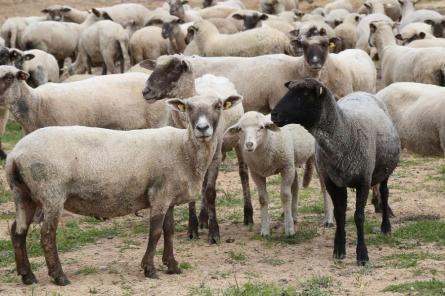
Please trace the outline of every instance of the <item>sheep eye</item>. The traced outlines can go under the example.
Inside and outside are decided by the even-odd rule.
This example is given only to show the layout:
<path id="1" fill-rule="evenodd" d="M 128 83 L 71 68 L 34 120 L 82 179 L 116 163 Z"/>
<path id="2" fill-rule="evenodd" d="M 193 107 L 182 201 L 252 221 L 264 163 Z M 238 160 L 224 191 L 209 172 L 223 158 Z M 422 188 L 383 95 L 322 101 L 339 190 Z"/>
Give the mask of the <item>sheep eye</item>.
<path id="1" fill-rule="evenodd" d="M 260 130 L 263 130 L 264 128 L 264 126 L 260 126 Z"/>

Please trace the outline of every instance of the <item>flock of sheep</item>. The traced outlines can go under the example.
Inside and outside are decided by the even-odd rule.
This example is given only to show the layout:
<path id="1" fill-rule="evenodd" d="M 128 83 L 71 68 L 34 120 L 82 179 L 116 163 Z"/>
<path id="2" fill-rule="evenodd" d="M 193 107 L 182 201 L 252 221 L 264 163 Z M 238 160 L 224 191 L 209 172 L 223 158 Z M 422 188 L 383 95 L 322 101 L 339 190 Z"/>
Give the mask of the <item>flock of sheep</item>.
<path id="1" fill-rule="evenodd" d="M 139 4 L 123 4 L 83 11 L 64 5 L 53 5 L 42 10 L 43 17 L 10 17 L 2 24 L 0 44 L 0 124 L 3 132 L 10 113 L 27 134 L 7 156 L 6 172 L 16 209 L 16 217 L 11 230 L 17 270 L 25 285 L 37 282 L 28 259 L 26 237 L 31 221 L 41 219 L 41 240 L 49 274 L 58 286 L 69 284 L 60 262 L 56 245 L 56 230 L 63 210 L 99 218 L 109 218 L 131 214 L 146 208 L 150 208 L 150 225 L 148 246 L 141 264 L 146 277 L 157 278 L 154 260 L 158 239 L 164 234 L 163 262 L 169 274 L 181 272 L 173 253 L 174 206 L 189 203 L 189 237 L 198 238 L 198 227 L 208 228 L 208 243 L 219 243 L 220 235 L 215 206 L 217 175 L 226 152 L 235 148 L 244 198 L 244 225 L 254 224 L 249 182 L 249 172 L 257 188 L 261 207 L 261 236 L 271 235 L 266 178 L 280 173 L 285 235 L 295 235 L 294 224 L 297 220 L 299 182 L 296 168 L 304 167 L 303 186 L 308 186 L 314 170 L 318 173 L 325 205 L 324 226 L 336 226 L 334 258 L 344 258 L 347 187 L 356 188 L 357 263 L 364 265 L 369 261 L 363 227 L 368 193 L 372 188 L 375 210 L 382 213 L 381 232 L 391 232 L 388 181 L 399 161 L 401 148 L 426 156 L 445 156 L 445 45 L 444 36 L 445 17 L 433 10 L 415 9 L 413 0 L 367 0 L 359 6 L 347 0 L 336 0 L 307 12 L 298 9 L 298 0 L 260 0 L 258 11 L 246 9 L 241 0 L 204 0 L 201 8 L 189 6 L 185 0 L 170 0 L 161 7 L 150 10 Z M 202 199 L 199 217 L 196 212 L 195 200 L 200 194 Z M 102 67 L 102 76 L 93 75 L 92 67 Z M 378 77 L 385 87 L 376 93 Z"/>

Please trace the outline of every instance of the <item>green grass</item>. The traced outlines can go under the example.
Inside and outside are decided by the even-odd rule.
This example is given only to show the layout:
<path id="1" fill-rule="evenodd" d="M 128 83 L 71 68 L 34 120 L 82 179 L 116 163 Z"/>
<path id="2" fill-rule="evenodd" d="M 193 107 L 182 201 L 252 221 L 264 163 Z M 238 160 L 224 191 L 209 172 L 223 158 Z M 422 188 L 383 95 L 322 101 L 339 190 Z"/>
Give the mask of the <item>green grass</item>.
<path id="1" fill-rule="evenodd" d="M 234 286 L 227 289 L 222 292 L 222 296 L 296 296 L 298 295 L 294 288 L 286 287 L 281 287 L 277 285 L 272 284 L 260 283 L 253 283 L 249 282 L 241 286 Z"/>
<path id="2" fill-rule="evenodd" d="M 239 251 L 232 251 L 232 250 L 228 252 L 228 257 L 232 260 L 236 262 L 240 263 L 244 262 L 247 258 L 245 254 L 243 252 Z"/>
<path id="3" fill-rule="evenodd" d="M 383 290 L 385 292 L 394 292 L 401 293 L 405 295 L 420 296 L 443 296 L 445 289 L 445 282 L 436 279 L 432 279 L 427 281 L 420 281 L 410 282 L 399 284 L 390 285 Z"/>
<path id="4" fill-rule="evenodd" d="M 9 150 L 11 150 L 14 146 L 24 135 L 24 133 L 21 127 L 17 122 L 13 120 L 9 120 L 6 126 L 6 129 L 5 134 L 1 137 L 3 146 L 4 146 L 4 149 Z"/>
<path id="5" fill-rule="evenodd" d="M 391 254 L 393 255 L 384 256 L 381 260 L 387 262 L 389 266 L 396 268 L 408 268 L 417 266 L 418 261 L 429 259 L 439 261 L 445 261 L 445 256 L 431 253 L 427 252 L 403 252 L 405 253 Z"/>
<path id="6" fill-rule="evenodd" d="M 280 244 L 297 245 L 310 240 L 318 236 L 317 227 L 309 224 L 302 225 L 304 223 L 300 223 L 293 236 L 287 236 L 281 233 L 281 229 L 279 234 L 272 234 L 267 237 L 262 237 L 258 234 L 254 237 L 261 240 L 267 244 L 272 245 L 278 243 Z"/>
<path id="7" fill-rule="evenodd" d="M 85 275 L 96 274 L 97 272 L 97 268 L 93 266 L 87 266 L 75 272 L 76 275 L 80 274 Z"/>
<path id="8" fill-rule="evenodd" d="M 15 213 L 11 212 L 7 212 L 5 213 L 0 213 L 0 220 L 14 220 L 15 216 Z"/>
<path id="9" fill-rule="evenodd" d="M 11 192 L 4 187 L 2 183 L 0 183 L 0 204 L 12 201 L 12 196 Z"/>
<path id="10" fill-rule="evenodd" d="M 285 261 L 277 258 L 266 258 L 259 261 L 260 263 L 264 263 L 273 266 L 279 266 L 285 264 Z"/>
<path id="11" fill-rule="evenodd" d="M 190 263 L 186 262 L 181 262 L 179 265 L 180 269 L 184 270 L 188 270 L 192 269 L 192 265 Z"/>
<path id="12" fill-rule="evenodd" d="M 302 283 L 303 290 L 297 295 L 301 296 L 328 296 L 332 294 L 330 290 L 334 285 L 332 278 L 327 276 L 318 276 L 316 277 L 309 278 L 309 279 Z"/>
<path id="13" fill-rule="evenodd" d="M 226 191 L 221 191 L 222 195 L 223 196 L 218 196 L 216 200 L 216 206 L 217 208 L 224 207 L 237 207 L 237 208 L 242 205 L 243 205 L 244 201 L 243 201 L 242 197 L 237 196 L 233 193 Z"/>

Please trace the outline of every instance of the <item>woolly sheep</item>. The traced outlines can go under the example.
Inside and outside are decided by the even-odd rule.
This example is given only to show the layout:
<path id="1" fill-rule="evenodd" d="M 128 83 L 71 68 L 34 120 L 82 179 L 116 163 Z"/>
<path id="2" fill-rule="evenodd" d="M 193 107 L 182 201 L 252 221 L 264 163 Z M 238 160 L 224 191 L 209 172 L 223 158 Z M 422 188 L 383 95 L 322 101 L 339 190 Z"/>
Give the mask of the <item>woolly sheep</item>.
<path id="1" fill-rule="evenodd" d="M 388 203 L 388 180 L 398 163 L 400 155 L 400 142 L 397 132 L 382 103 L 371 94 L 361 92 L 353 93 L 343 98 L 337 103 L 330 90 L 317 80 L 308 78 L 301 81 L 287 82 L 288 92 L 272 112 L 272 121 L 280 127 L 291 123 L 300 124 L 314 136 L 316 141 L 315 157 L 317 166 L 333 202 L 335 219 L 337 226 L 334 244 L 334 258 L 343 259 L 346 254 L 346 236 L 345 229 L 348 187 L 356 189 L 356 204 L 354 218 L 357 230 L 357 242 L 356 256 L 358 265 L 365 265 L 369 259 L 364 237 L 364 211 L 371 186 L 379 184 L 383 210 L 382 217 L 381 232 L 387 234 L 392 230 L 389 218 L 390 213 Z"/>
<path id="2" fill-rule="evenodd" d="M 333 10 L 332 10 L 327 14 L 325 18 L 325 22 L 333 28 L 334 28 L 343 22 L 344 18 L 351 13 L 349 11 L 345 9 L 335 9 Z"/>
<path id="3" fill-rule="evenodd" d="M 281 174 L 281 198 L 284 214 L 285 235 L 294 235 L 294 222 L 297 222 L 297 214 L 298 192 L 299 188 L 297 171 L 298 167 L 305 165 L 305 169 L 303 181 L 303 187 L 307 187 L 311 179 L 314 164 L 315 144 L 314 138 L 300 125 L 289 125 L 280 129 L 271 121 L 270 117 L 254 111 L 250 111 L 244 114 L 238 122 L 227 130 L 226 134 L 239 136 L 243 155 L 257 188 L 261 209 L 261 236 L 270 236 L 270 220 L 268 212 L 268 195 L 266 187 L 266 178 L 273 175 Z M 333 224 L 333 208 L 330 197 L 326 195 L 324 184 L 321 180 L 321 185 L 325 203 L 325 225 Z"/>
<path id="4" fill-rule="evenodd" d="M 415 40 L 407 44 L 406 46 L 414 48 L 422 48 L 441 47 L 445 47 L 445 38 L 436 38 L 432 37 L 431 39 L 427 38 L 426 36 L 422 36 L 422 33 L 420 37 L 421 38 L 426 38 L 424 39 L 421 39 Z"/>
<path id="5" fill-rule="evenodd" d="M 131 56 L 132 64 L 138 63 L 146 59 L 155 59 L 160 56 L 168 53 L 169 40 L 162 38 L 162 29 L 158 27 L 154 26 L 149 26 L 141 29 L 135 32 L 132 36 L 129 42 L 130 56 Z"/>
<path id="6" fill-rule="evenodd" d="M 334 0 L 325 5 L 324 10 L 326 14 L 329 14 L 329 12 L 335 9 L 345 9 L 351 12 L 352 12 L 352 5 L 350 0 Z"/>
<path id="7" fill-rule="evenodd" d="M 427 24 L 419 22 L 414 22 L 416 23 L 411 23 L 407 25 L 402 29 L 398 30 L 400 32 L 395 35 L 396 39 L 402 41 L 402 45 L 418 39 L 420 38 L 421 33 L 425 33 L 425 37 L 428 36 L 432 35 L 432 33 L 431 26 Z"/>
<path id="8" fill-rule="evenodd" d="M 369 42 L 377 48 L 379 56 L 381 60 L 382 74 L 382 80 L 385 86 L 395 82 L 419 82 L 445 86 L 445 48 L 434 47 L 428 48 L 412 48 L 397 45 L 392 30 L 392 24 L 385 22 L 371 22 L 370 27 L 371 34 Z"/>
<path id="9" fill-rule="evenodd" d="M 433 10 L 424 9 L 416 10 L 415 11 L 414 5 L 412 0 L 399 0 L 401 1 L 402 9 L 402 17 L 400 21 L 400 29 L 404 29 L 403 28 L 410 23 L 417 22 L 423 22 L 427 20 L 430 20 L 438 18 L 442 18 L 441 14 Z"/>
<path id="10" fill-rule="evenodd" d="M 337 26 L 334 30 L 336 37 L 337 38 L 332 40 L 335 44 L 335 48 L 334 52 L 339 52 L 346 49 L 354 49 L 357 42 L 357 36 L 356 29 L 357 31 L 357 26 L 362 16 L 356 13 L 352 13 L 345 17 L 342 23 Z"/>
<path id="11" fill-rule="evenodd" d="M 282 12 L 287 11 L 294 9 L 298 9 L 299 4 L 299 0 L 260 0 L 260 11 L 264 13 L 271 14 L 278 14 Z"/>
<path id="12" fill-rule="evenodd" d="M 240 9 L 245 9 L 245 6 L 241 0 L 219 0 L 221 1 L 215 0 L 203 0 L 202 5 L 203 8 L 206 8 L 212 6 L 226 6 L 235 8 Z"/>
<path id="13" fill-rule="evenodd" d="M 357 42 L 355 46 L 355 48 L 365 50 L 369 55 L 372 51 L 369 45 L 369 40 L 370 32 L 369 25 L 371 22 L 378 21 L 383 21 L 392 22 L 390 18 L 383 14 L 379 13 L 374 13 L 376 14 L 370 14 L 362 18 L 358 24 L 356 32 Z"/>
<path id="14" fill-rule="evenodd" d="M 148 106 L 141 93 L 148 75 L 141 73 L 129 73 L 94 77 L 90 79 L 68 83 L 47 83 L 33 90 L 25 82 L 29 75 L 11 66 L 0 66 L 0 76 L 3 83 L 0 87 L 0 104 L 8 107 L 14 117 L 27 133 L 46 126 L 78 125 L 126 130 L 165 126 L 165 106 L 161 102 Z"/>
<path id="15" fill-rule="evenodd" d="M 242 29 L 245 30 L 251 29 L 257 27 L 261 27 L 268 26 L 275 29 L 280 31 L 285 34 L 294 29 L 294 26 L 285 21 L 280 20 L 272 18 L 269 21 L 269 17 L 267 14 L 261 13 L 255 11 L 247 10 L 242 10 L 232 15 L 232 18 L 237 20 L 242 21 Z"/>
<path id="16" fill-rule="evenodd" d="M 170 15 L 176 16 L 185 22 L 193 22 L 197 21 L 201 19 L 201 16 L 198 15 L 197 11 L 190 9 L 186 9 L 188 8 L 185 4 L 189 3 L 188 2 L 187 0 L 170 0 L 166 3 L 168 3 Z"/>
<path id="17" fill-rule="evenodd" d="M 409 82 L 400 82 L 391 84 L 376 94 L 376 97 L 384 103 L 400 136 L 402 147 L 412 152 L 425 156 L 445 156 L 445 92 L 443 87 L 433 85 Z"/>
<path id="18" fill-rule="evenodd" d="M 45 21 L 47 17 L 38 17 L 34 16 L 32 17 L 15 17 L 7 18 L 2 25 L 0 29 L 0 35 L 5 41 L 5 45 L 10 48 L 14 48 L 23 49 L 23 45 L 22 38 L 24 31 L 28 25 L 39 22 Z"/>
<path id="19" fill-rule="evenodd" d="M 188 28 L 194 31 L 194 39 L 199 50 L 201 56 L 253 56 L 277 53 L 292 53 L 289 40 L 284 34 L 277 30 L 268 27 L 254 29 L 233 34 L 221 34 L 213 24 L 205 20 L 201 20 Z"/>
<path id="20" fill-rule="evenodd" d="M 399 21 L 401 17 L 401 4 L 396 0 L 368 0 L 356 11 L 361 14 L 365 14 L 380 13 L 386 15 L 394 21 Z"/>
<path id="21" fill-rule="evenodd" d="M 130 21 L 134 21 L 138 27 L 138 28 L 142 28 L 146 23 L 151 15 L 151 11 L 141 4 L 135 3 L 123 3 L 107 7 L 97 8 L 101 13 L 105 12 L 109 15 L 111 19 L 120 24 L 124 26 Z"/>
<path id="22" fill-rule="evenodd" d="M 218 140 L 211 129 L 216 128 L 221 114 L 241 100 L 240 96 L 231 96 L 222 100 L 215 97 L 198 96 L 187 100 L 174 99 L 167 101 L 169 107 L 185 113 L 189 123 L 187 129 L 178 129 L 170 127 L 130 131 L 117 131 L 87 127 L 47 127 L 34 132 L 19 141 L 8 158 L 6 166 L 8 182 L 11 186 L 16 207 L 16 217 L 11 230 L 11 239 L 15 250 L 17 271 L 26 285 L 38 282 L 31 269 L 26 250 L 26 237 L 30 222 L 38 205 L 42 205 L 44 219 L 42 224 L 41 239 L 49 274 L 57 285 L 66 285 L 70 283 L 63 271 L 57 251 L 56 234 L 59 219 L 64 208 L 72 212 L 82 215 L 109 218 L 127 215 L 146 208 L 150 208 L 150 226 L 148 246 L 141 263 L 145 276 L 149 278 L 158 278 L 154 264 L 157 242 L 164 232 L 164 245 L 163 262 L 167 267 L 167 273 L 174 274 L 182 273 L 173 255 L 174 206 L 194 201 L 202 185 L 206 171 L 214 155 Z"/>

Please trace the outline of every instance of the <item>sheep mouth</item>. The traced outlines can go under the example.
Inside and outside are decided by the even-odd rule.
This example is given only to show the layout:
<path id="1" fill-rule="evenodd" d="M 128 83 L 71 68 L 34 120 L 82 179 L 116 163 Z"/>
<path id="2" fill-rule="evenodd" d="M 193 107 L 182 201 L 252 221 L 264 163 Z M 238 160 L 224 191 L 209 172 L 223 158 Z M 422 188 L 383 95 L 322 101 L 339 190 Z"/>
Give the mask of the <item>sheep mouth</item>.
<path id="1" fill-rule="evenodd" d="M 321 64 L 309 64 L 309 67 L 313 70 L 319 70 L 324 66 Z"/>
<path id="2" fill-rule="evenodd" d="M 196 138 L 197 140 L 202 142 L 206 142 L 210 141 L 210 140 L 212 137 L 212 135 L 198 135 L 200 136 L 196 136 Z"/>
<path id="3" fill-rule="evenodd" d="M 248 147 L 245 148 L 247 152 L 253 152 L 256 150 L 252 147 L 253 148 L 246 148 Z"/>

